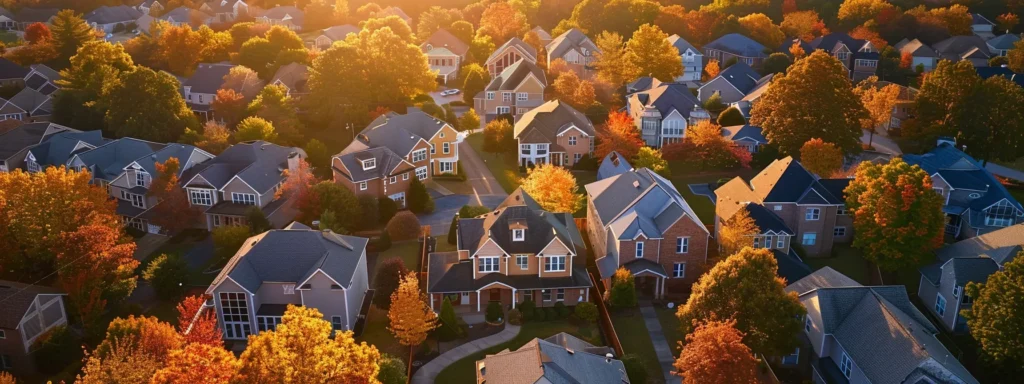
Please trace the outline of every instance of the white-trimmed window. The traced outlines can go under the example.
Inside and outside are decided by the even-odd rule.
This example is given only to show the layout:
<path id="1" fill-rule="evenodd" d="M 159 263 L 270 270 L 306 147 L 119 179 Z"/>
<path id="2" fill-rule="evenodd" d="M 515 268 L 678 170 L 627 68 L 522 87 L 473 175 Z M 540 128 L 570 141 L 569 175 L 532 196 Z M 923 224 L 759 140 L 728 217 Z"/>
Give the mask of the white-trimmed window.
<path id="1" fill-rule="evenodd" d="M 390 179 L 390 184 L 396 184 L 397 182 L 397 176 L 391 176 Z"/>
<path id="2" fill-rule="evenodd" d="M 495 96 L 495 92 L 486 92 L 486 99 L 489 100 L 494 100 Z"/>
<path id="3" fill-rule="evenodd" d="M 531 148 L 530 144 L 521 144 L 520 146 L 521 154 L 526 155 L 532 154 L 531 153 Z"/>
<path id="4" fill-rule="evenodd" d="M 332 330 L 336 331 L 340 331 L 343 330 L 343 318 L 340 316 L 332 316 L 331 319 Z"/>
<path id="5" fill-rule="evenodd" d="M 1006 227 L 1012 225 L 1014 221 L 1014 216 L 1018 215 L 1018 210 L 1010 203 L 1005 199 L 985 210 L 985 225 L 987 226 Z"/>
<path id="6" fill-rule="evenodd" d="M 946 307 L 946 300 L 941 294 L 937 294 L 936 299 L 934 306 L 935 312 L 940 316 L 944 316 L 945 311 Z"/>
<path id="7" fill-rule="evenodd" d="M 552 299 L 551 290 L 547 289 L 543 289 L 545 290 L 541 290 L 542 294 L 542 300 L 545 301 L 551 301 Z"/>
<path id="8" fill-rule="evenodd" d="M 421 149 L 413 152 L 412 157 L 412 161 L 414 162 L 418 162 L 425 161 L 427 158 L 427 153 L 426 149 Z"/>
<path id="9" fill-rule="evenodd" d="M 564 301 L 564 289 L 556 289 L 556 301 Z"/>
<path id="10" fill-rule="evenodd" d="M 954 286 L 953 290 L 953 294 L 954 298 L 959 298 L 960 294 L 962 290 L 962 286 Z"/>
<path id="11" fill-rule="evenodd" d="M 362 164 L 363 170 L 370 170 L 375 168 L 376 166 L 376 159 L 374 158 L 369 158 L 371 159 L 362 160 Z"/>
<path id="12" fill-rule="evenodd" d="M 410 173 L 406 172 L 402 174 L 403 181 L 405 180 L 409 180 L 409 174 Z"/>
<path id="13" fill-rule="evenodd" d="M 837 209 L 837 215 L 848 215 L 847 208 L 845 205 L 840 205 Z"/>
<path id="14" fill-rule="evenodd" d="M 212 205 L 213 195 L 212 190 L 206 189 L 189 189 L 189 195 L 191 204 L 195 205 L 199 205 L 208 206 Z"/>
<path id="15" fill-rule="evenodd" d="M 761 238 L 759 235 L 755 235 L 754 237 L 753 235 L 753 248 L 756 249 L 760 248 L 761 246 L 760 242 Z"/>
<path id="16" fill-rule="evenodd" d="M 785 237 L 780 235 L 776 237 L 776 248 L 778 249 L 782 249 L 785 245 Z"/>
<path id="17" fill-rule="evenodd" d="M 507 106 L 499 106 L 497 107 L 496 108 L 496 113 L 500 115 L 501 114 L 510 114 L 511 112 L 511 107 Z"/>
<path id="18" fill-rule="evenodd" d="M 145 208 L 145 201 L 143 195 L 135 194 L 129 194 L 131 202 L 134 207 L 141 208 Z"/>
<path id="19" fill-rule="evenodd" d="M 431 154 L 435 154 L 436 152 L 436 148 L 434 144 L 432 143 L 430 143 L 430 152 Z"/>
<path id="20" fill-rule="evenodd" d="M 529 257 L 528 255 L 522 254 L 517 254 L 516 257 L 516 263 L 518 267 L 522 270 L 524 270 L 528 269 Z"/>
<path id="21" fill-rule="evenodd" d="M 566 265 L 566 256 L 562 255 L 560 256 L 545 256 L 545 272 L 558 272 L 565 271 Z"/>
<path id="22" fill-rule="evenodd" d="M 272 331 L 276 330 L 276 327 L 282 323 L 282 316 L 256 316 L 257 324 L 257 330 L 261 332 L 264 331 Z"/>
<path id="23" fill-rule="evenodd" d="M 689 245 L 689 237 L 678 237 L 676 241 L 676 253 L 682 254 L 684 253 L 688 253 Z"/>
<path id="24" fill-rule="evenodd" d="M 242 193 L 232 192 L 232 201 L 237 204 L 250 205 L 256 205 L 256 194 Z"/>
<path id="25" fill-rule="evenodd" d="M 478 272 L 484 273 L 497 272 L 499 271 L 499 257 L 480 257 L 478 263 Z"/>
<path id="26" fill-rule="evenodd" d="M 805 315 L 804 320 L 804 329 L 806 333 L 810 332 L 812 328 L 812 324 L 811 320 L 809 316 Z"/>
<path id="27" fill-rule="evenodd" d="M 640 241 L 637 241 L 635 247 L 635 257 L 638 258 L 642 258 L 644 253 L 644 243 Z"/>
<path id="28" fill-rule="evenodd" d="M 683 263 L 674 263 L 673 266 L 673 273 L 672 277 L 675 278 L 681 278 L 685 277 L 686 262 L 681 262 Z"/>
<path id="29" fill-rule="evenodd" d="M 243 339 L 251 333 L 248 305 L 246 294 L 241 292 L 221 292 L 219 295 L 222 313 L 222 324 L 225 338 L 232 339 Z"/>
<path id="30" fill-rule="evenodd" d="M 834 233 L 834 237 L 841 237 L 846 235 L 846 229 L 847 228 L 839 226 L 841 227 L 835 227 L 833 231 Z"/>
<path id="31" fill-rule="evenodd" d="M 816 243 L 816 233 L 814 232 L 808 232 L 803 234 L 802 240 L 802 244 L 805 245 L 815 245 Z"/>
<path id="32" fill-rule="evenodd" d="M 285 284 L 281 286 L 283 287 L 283 293 L 286 295 L 294 295 L 295 293 L 295 285 L 293 284 Z"/>
<path id="33" fill-rule="evenodd" d="M 575 153 L 573 157 L 573 159 L 574 163 L 578 163 L 581 159 L 583 154 L 579 153 Z"/>
<path id="34" fill-rule="evenodd" d="M 808 208 L 805 213 L 805 220 L 812 221 L 819 220 L 820 216 L 820 209 L 818 208 Z"/>
<path id="35" fill-rule="evenodd" d="M 800 347 L 796 348 L 795 352 L 789 355 L 787 355 L 782 358 L 782 364 L 785 365 L 795 365 L 799 363 Z"/>
<path id="36" fill-rule="evenodd" d="M 440 161 L 439 164 L 440 172 L 443 173 L 454 173 L 454 166 L 455 162 L 447 161 Z"/>
<path id="37" fill-rule="evenodd" d="M 428 174 L 427 167 L 423 166 L 425 167 L 420 167 L 415 170 L 416 175 L 417 179 L 421 180 L 425 180 L 428 176 Z"/>
<path id="38" fill-rule="evenodd" d="M 367 190 L 368 187 L 367 182 L 360 182 L 359 185 L 359 189 L 362 191 Z"/>
<path id="39" fill-rule="evenodd" d="M 517 100 L 520 101 L 524 101 L 528 100 L 528 94 L 525 92 L 521 92 L 517 93 Z"/>
<path id="40" fill-rule="evenodd" d="M 577 143 L 577 137 L 575 136 L 570 136 L 568 139 L 568 144 L 571 146 L 575 146 Z"/>
<path id="41" fill-rule="evenodd" d="M 512 100 L 512 98 L 513 92 L 503 92 L 502 95 L 502 101 L 505 102 L 511 102 Z"/>
<path id="42" fill-rule="evenodd" d="M 449 154 L 450 152 L 450 143 L 448 142 L 443 142 L 442 145 L 442 153 L 445 154 Z"/>
<path id="43" fill-rule="evenodd" d="M 136 186 L 143 186 L 145 185 L 146 173 L 141 171 L 136 171 Z"/>
<path id="44" fill-rule="evenodd" d="M 523 229 L 513 229 L 512 232 L 512 237 L 513 241 L 524 241 L 525 239 L 525 230 Z"/>
<path id="45" fill-rule="evenodd" d="M 852 364 L 853 366 L 852 360 L 846 352 L 843 351 L 840 364 L 840 369 L 844 376 L 848 379 L 851 377 L 852 371 Z"/>

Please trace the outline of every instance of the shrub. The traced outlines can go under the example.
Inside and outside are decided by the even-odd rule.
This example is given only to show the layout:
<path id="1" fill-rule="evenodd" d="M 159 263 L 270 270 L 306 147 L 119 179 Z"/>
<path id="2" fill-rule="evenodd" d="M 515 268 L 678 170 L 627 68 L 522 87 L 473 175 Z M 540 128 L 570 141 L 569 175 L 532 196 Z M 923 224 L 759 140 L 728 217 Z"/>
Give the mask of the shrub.
<path id="1" fill-rule="evenodd" d="M 398 211 L 397 203 L 390 199 L 391 198 L 383 197 L 378 199 L 378 223 L 388 223 L 394 216 Z"/>
<path id="2" fill-rule="evenodd" d="M 734 107 L 728 108 L 718 116 L 717 123 L 719 126 L 726 127 L 731 126 L 742 125 L 746 124 L 746 121 L 739 109 Z"/>
<path id="3" fill-rule="evenodd" d="M 53 328 L 38 338 L 34 346 L 35 350 L 32 356 L 36 363 L 36 367 L 43 373 L 52 374 L 59 372 L 77 358 L 79 350 L 75 342 L 75 337 L 73 333 L 69 331 L 66 325 L 61 325 Z"/>
<path id="4" fill-rule="evenodd" d="M 501 303 L 497 301 L 493 301 L 488 304 L 486 311 L 485 319 L 489 322 L 494 323 L 498 322 L 504 315 Z"/>
<path id="5" fill-rule="evenodd" d="M 403 384 L 407 383 L 407 367 L 405 363 L 401 358 L 385 353 L 381 355 L 379 362 L 380 369 L 376 379 L 382 384 Z"/>
<path id="6" fill-rule="evenodd" d="M 257 234 L 262 233 L 272 228 L 272 225 L 267 218 L 261 208 L 255 206 L 251 206 L 245 210 L 245 215 L 251 234 Z"/>
<path id="7" fill-rule="evenodd" d="M 574 164 L 573 169 L 577 170 L 588 171 L 595 171 L 599 168 L 598 160 L 594 158 L 589 155 L 583 155 L 579 161 Z"/>
<path id="8" fill-rule="evenodd" d="M 621 360 L 626 370 L 627 375 L 631 383 L 643 383 L 647 382 L 648 373 L 645 365 L 641 357 L 635 354 L 630 353 L 622 356 Z"/>
<path id="9" fill-rule="evenodd" d="M 365 230 L 376 228 L 380 222 L 379 217 L 380 215 L 378 199 L 372 196 L 359 196 L 359 202 L 361 215 L 358 223 L 360 229 Z"/>
<path id="10" fill-rule="evenodd" d="M 517 305 L 517 309 L 519 309 L 522 314 L 525 321 L 529 321 L 533 320 L 536 308 L 536 304 L 530 299 L 527 299 Z"/>
<path id="11" fill-rule="evenodd" d="M 515 150 L 515 141 L 513 131 L 513 126 L 510 122 L 510 119 L 497 118 L 487 123 L 483 131 L 484 139 L 483 151 L 490 153 L 505 153 Z"/>
<path id="12" fill-rule="evenodd" d="M 559 314 L 557 310 L 555 308 L 551 307 L 545 307 L 544 310 L 545 314 L 545 318 L 550 321 L 551 320 L 558 320 L 559 318 Z"/>
<path id="13" fill-rule="evenodd" d="M 617 309 L 632 307 L 636 307 L 637 303 L 634 278 L 631 273 L 627 270 L 623 268 L 619 268 L 615 273 L 612 279 L 612 288 L 610 289 L 609 300 L 611 306 Z"/>
<path id="14" fill-rule="evenodd" d="M 391 243 L 390 237 L 386 231 L 384 231 L 376 238 L 373 244 L 373 248 L 375 252 L 380 252 L 388 250 L 392 245 L 392 241 Z"/>
<path id="15" fill-rule="evenodd" d="M 215 248 L 215 252 L 218 258 L 223 262 L 231 258 L 239 249 L 242 245 L 250 236 L 250 229 L 246 226 L 229 226 L 216 227 L 212 232 L 212 236 Z"/>
<path id="16" fill-rule="evenodd" d="M 460 325 L 456 316 L 449 297 L 445 297 L 443 300 L 440 315 L 440 326 L 438 329 L 438 336 L 441 341 L 448 341 L 456 339 L 463 336 L 463 330 Z"/>
<path id="17" fill-rule="evenodd" d="M 421 229 L 419 221 L 413 213 L 408 211 L 402 211 L 395 215 L 387 224 L 386 230 L 392 241 L 400 241 L 416 239 L 419 236 Z"/>
<path id="18" fill-rule="evenodd" d="M 724 110 L 726 106 L 722 101 L 720 94 L 715 93 L 706 100 L 703 105 L 706 110 L 711 113 L 714 114 L 718 113 Z"/>
<path id="19" fill-rule="evenodd" d="M 560 319 L 565 318 L 571 313 L 571 310 L 563 303 L 565 302 L 557 302 L 554 307 L 554 309 L 557 313 Z"/>
<path id="20" fill-rule="evenodd" d="M 391 258 L 384 261 L 378 270 L 374 279 L 374 286 L 375 292 L 373 298 L 373 302 L 378 308 L 386 310 L 390 308 L 392 293 L 399 287 L 400 277 L 408 274 L 408 270 L 401 258 Z"/>
<path id="21" fill-rule="evenodd" d="M 182 285 L 187 277 L 188 271 L 187 263 L 176 254 L 167 255 L 163 253 L 150 261 L 143 273 L 143 278 L 148 281 L 153 288 L 157 297 L 163 300 L 172 300 L 177 298 L 183 294 L 184 289 Z"/>
<path id="22" fill-rule="evenodd" d="M 538 307 L 534 309 L 533 319 L 536 321 L 541 322 L 542 322 L 546 320 L 546 315 L 543 307 Z"/>
<path id="23" fill-rule="evenodd" d="M 432 97 L 428 94 L 418 94 L 413 97 L 412 100 L 413 103 L 425 103 L 429 102 L 429 103 L 433 104 L 433 97 Z"/>
<path id="24" fill-rule="evenodd" d="M 422 103 L 419 108 L 423 112 L 429 115 L 436 117 L 443 120 L 445 116 L 445 112 L 443 108 L 434 103 L 432 99 Z"/>
<path id="25" fill-rule="evenodd" d="M 516 325 L 521 325 L 523 322 L 523 316 L 522 312 L 518 309 L 511 309 L 507 315 L 507 319 L 509 324 Z"/>
<path id="26" fill-rule="evenodd" d="M 417 178 L 413 178 L 407 194 L 407 202 L 409 210 L 415 213 L 429 213 L 433 211 L 434 205 L 432 198 L 423 183 Z"/>
<path id="27" fill-rule="evenodd" d="M 992 67 L 1000 67 L 1003 65 L 1008 65 L 1009 63 L 1009 59 L 1005 56 L 996 56 L 989 59 L 989 66 Z"/>
<path id="28" fill-rule="evenodd" d="M 598 310 L 596 305 L 590 302 L 584 302 L 577 304 L 573 312 L 577 318 L 586 323 L 591 324 L 596 322 L 598 317 Z"/>

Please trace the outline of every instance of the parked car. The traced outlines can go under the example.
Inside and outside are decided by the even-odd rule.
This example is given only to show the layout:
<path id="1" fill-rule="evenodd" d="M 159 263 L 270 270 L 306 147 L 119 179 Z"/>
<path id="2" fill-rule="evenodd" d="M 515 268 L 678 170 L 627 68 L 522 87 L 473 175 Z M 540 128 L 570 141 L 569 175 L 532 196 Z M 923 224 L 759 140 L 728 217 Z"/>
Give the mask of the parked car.
<path id="1" fill-rule="evenodd" d="M 458 95 L 461 91 L 458 89 L 450 89 L 440 92 L 441 96 Z"/>

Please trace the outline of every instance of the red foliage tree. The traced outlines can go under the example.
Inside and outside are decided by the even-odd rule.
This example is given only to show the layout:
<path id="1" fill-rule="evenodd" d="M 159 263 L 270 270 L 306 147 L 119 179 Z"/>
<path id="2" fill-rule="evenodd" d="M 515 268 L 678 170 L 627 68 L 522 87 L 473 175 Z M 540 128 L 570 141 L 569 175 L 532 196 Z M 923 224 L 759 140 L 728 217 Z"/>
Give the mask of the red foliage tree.
<path id="1" fill-rule="evenodd" d="M 153 215 L 150 221 L 170 234 L 174 234 L 193 225 L 200 217 L 201 213 L 191 205 L 184 189 L 179 186 L 179 174 L 180 167 L 178 158 L 170 157 L 162 163 L 156 163 L 157 176 L 153 180 L 148 191 L 149 195 L 157 198 L 159 202 L 151 208 Z"/>
<path id="2" fill-rule="evenodd" d="M 191 296 L 185 298 L 176 306 L 179 314 L 178 321 L 178 330 L 184 339 L 186 343 L 199 343 L 222 348 L 223 344 L 221 330 L 217 326 L 216 312 L 209 308 L 200 313 L 206 300 L 201 296 Z"/>
<path id="3" fill-rule="evenodd" d="M 101 315 L 106 303 L 105 297 L 125 297 L 135 288 L 136 278 L 134 271 L 139 263 L 133 256 L 136 246 L 134 242 L 122 242 L 120 230 L 103 225 L 88 224 L 73 232 L 62 233 L 55 247 L 59 285 L 68 295 L 68 301 L 77 313 L 81 322 L 90 326 Z"/>
<path id="4" fill-rule="evenodd" d="M 244 117 L 247 106 L 244 94 L 239 93 L 232 89 L 219 89 L 213 102 L 211 108 L 215 110 L 219 118 L 224 119 L 228 127 L 233 127 Z"/>
<path id="5" fill-rule="evenodd" d="M 674 365 L 679 375 L 684 377 L 684 384 L 708 383 L 737 384 L 754 383 L 758 382 L 756 370 L 757 362 L 750 350 L 743 342 L 743 334 L 734 328 L 734 322 L 710 322 L 700 326 L 692 333 L 686 336 L 686 344 Z"/>
<path id="6" fill-rule="evenodd" d="M 636 127 L 632 118 L 624 112 L 611 112 L 605 125 L 598 133 L 600 139 L 598 144 L 595 149 L 595 156 L 602 158 L 612 151 L 616 151 L 625 158 L 630 159 L 634 158 L 644 144 L 640 135 L 639 131 Z"/>
<path id="7" fill-rule="evenodd" d="M 30 44 L 37 44 L 45 42 L 49 42 L 52 38 L 52 34 L 48 26 L 43 23 L 37 22 L 28 26 L 25 31 L 24 38 Z"/>

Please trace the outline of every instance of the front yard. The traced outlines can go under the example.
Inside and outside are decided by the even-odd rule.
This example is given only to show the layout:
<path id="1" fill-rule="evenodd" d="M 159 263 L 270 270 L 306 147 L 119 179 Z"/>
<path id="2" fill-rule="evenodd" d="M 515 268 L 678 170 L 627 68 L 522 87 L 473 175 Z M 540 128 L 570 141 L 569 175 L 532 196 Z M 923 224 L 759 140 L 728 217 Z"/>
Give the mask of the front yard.
<path id="1" fill-rule="evenodd" d="M 404 361 L 407 361 L 409 357 L 409 348 L 402 345 L 398 342 L 387 328 L 389 320 L 387 316 L 387 311 L 380 309 L 375 306 L 371 306 L 369 313 L 366 318 L 366 323 L 362 335 L 357 340 L 376 346 L 383 353 L 387 353 L 399 357 Z"/>
<path id="2" fill-rule="evenodd" d="M 643 317 L 638 308 L 629 309 L 610 313 L 611 319 L 624 353 L 637 355 L 645 363 L 648 379 L 648 384 L 661 384 L 665 382 L 662 371 Z"/>
<path id="3" fill-rule="evenodd" d="M 421 253 L 421 243 L 417 240 L 407 240 L 409 241 L 396 242 L 387 250 L 380 252 L 370 274 L 372 279 L 376 274 L 378 269 L 383 265 L 384 261 L 393 258 L 401 258 L 405 265 L 405 267 L 411 271 L 419 271 L 420 267 Z"/>

